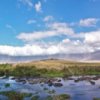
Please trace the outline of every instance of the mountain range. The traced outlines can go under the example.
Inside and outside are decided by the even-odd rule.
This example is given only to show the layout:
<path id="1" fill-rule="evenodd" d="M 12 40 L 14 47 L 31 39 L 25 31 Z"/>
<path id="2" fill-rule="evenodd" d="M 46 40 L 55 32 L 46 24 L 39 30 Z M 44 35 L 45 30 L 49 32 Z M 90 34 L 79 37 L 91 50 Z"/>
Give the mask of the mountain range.
<path id="1" fill-rule="evenodd" d="M 100 59 L 100 51 L 96 51 L 96 52 L 84 54 L 61 54 L 51 55 L 47 56 L 49 55 L 39 56 L 14 56 L 4 55 L 0 55 L 0 63 L 9 63 L 24 62 L 33 61 L 37 60 L 50 59 L 64 59 L 69 60 L 84 61 L 99 61 Z"/>

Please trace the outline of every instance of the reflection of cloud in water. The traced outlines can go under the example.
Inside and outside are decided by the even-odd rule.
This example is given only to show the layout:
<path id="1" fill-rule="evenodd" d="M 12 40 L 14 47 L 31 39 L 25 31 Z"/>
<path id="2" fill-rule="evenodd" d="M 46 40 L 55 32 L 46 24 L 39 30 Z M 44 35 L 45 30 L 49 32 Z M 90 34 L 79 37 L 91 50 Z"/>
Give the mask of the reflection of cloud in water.
<path id="1" fill-rule="evenodd" d="M 51 86 L 51 87 L 44 83 L 39 83 L 39 81 L 36 81 L 38 82 L 34 84 L 30 84 L 27 82 L 23 84 L 23 82 L 17 82 L 10 77 L 11 78 L 0 78 L 0 91 L 12 91 L 12 90 L 20 92 L 31 93 L 37 95 L 37 94 L 41 96 L 39 97 L 43 97 L 42 98 L 47 96 L 48 95 L 52 95 L 48 92 L 54 90 L 55 92 L 55 94 L 64 94 L 62 93 L 66 94 L 64 93 L 71 95 L 71 100 L 92 100 L 94 96 L 95 97 L 100 97 L 100 79 L 96 80 L 91 80 L 95 82 L 95 85 L 92 85 L 88 80 L 84 80 L 76 82 L 74 81 L 77 79 L 81 77 L 70 77 L 72 78 L 71 80 L 65 79 L 64 80 L 61 78 L 56 78 L 58 79 L 54 81 L 52 82 L 58 82 L 57 80 L 62 80 L 60 82 L 64 85 L 60 87 Z M 10 83 L 11 84 L 10 87 L 6 88 L 5 85 L 6 83 Z M 47 89 L 45 92 L 44 88 L 48 88 Z M 38 80 L 40 80 L 39 78 Z M 1 95 L 0 97 L 1 99 Z"/>

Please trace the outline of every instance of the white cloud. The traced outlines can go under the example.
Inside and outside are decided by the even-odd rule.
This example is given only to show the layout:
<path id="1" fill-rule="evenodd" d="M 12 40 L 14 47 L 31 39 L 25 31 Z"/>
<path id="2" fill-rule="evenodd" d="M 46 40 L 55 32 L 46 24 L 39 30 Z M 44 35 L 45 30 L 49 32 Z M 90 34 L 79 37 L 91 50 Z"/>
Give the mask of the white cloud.
<path id="1" fill-rule="evenodd" d="M 60 52 L 59 46 L 51 45 L 53 46 L 51 46 L 46 49 L 47 55 L 59 54 Z"/>
<path id="2" fill-rule="evenodd" d="M 94 51 L 92 47 L 86 44 L 79 40 L 75 40 L 63 39 L 65 40 L 61 40 L 63 41 L 59 44 L 61 49 L 61 52 L 65 54 L 75 54 L 84 53 L 82 54 L 92 52 Z"/>
<path id="3" fill-rule="evenodd" d="M 91 44 L 96 43 L 100 43 L 100 30 L 96 31 L 94 31 L 85 33 L 85 38 L 84 42 L 89 44 L 93 43 Z"/>
<path id="4" fill-rule="evenodd" d="M 17 37 L 17 38 L 22 40 L 25 41 L 29 41 L 27 42 L 35 40 L 39 40 L 50 37 L 62 35 L 67 35 L 65 36 L 69 35 L 73 35 L 74 33 L 73 29 L 69 27 L 66 23 L 53 23 L 46 26 L 49 28 L 49 29 L 45 31 L 38 31 L 30 33 L 20 33 Z"/>
<path id="5" fill-rule="evenodd" d="M 9 46 L 5 45 L 4 47 L 4 45 L 2 46 L 1 44 L 0 49 L 0 54 L 4 54 L 12 56 L 32 56 L 39 55 L 39 56 L 43 55 L 47 55 L 62 54 L 78 54 L 82 53 L 82 54 L 94 52 L 98 50 L 100 50 L 100 32 L 99 30 L 97 31 L 83 33 L 79 33 L 83 35 L 84 33 L 84 37 L 83 40 L 79 40 L 77 39 L 73 40 L 68 38 L 62 40 L 57 43 L 45 43 L 47 42 L 43 43 L 36 43 L 35 45 L 35 43 L 31 45 L 27 45 L 20 47 Z M 41 33 L 37 33 L 33 34 L 33 37 L 31 34 L 27 34 L 27 38 L 26 35 L 26 33 L 23 39 L 27 40 L 27 41 L 34 38 L 35 39 L 47 37 L 49 36 L 47 35 L 52 36 L 57 35 L 57 32 L 56 34 L 54 30 L 54 34 L 53 32 L 51 33 L 44 33 L 45 32 Z M 56 26 L 54 29 L 56 30 Z"/>
<path id="6" fill-rule="evenodd" d="M 71 21 L 70 26 L 75 26 L 75 27 L 79 26 L 84 27 L 96 27 L 98 22 L 100 21 L 100 19 L 98 18 L 88 18 L 84 19 L 80 19 L 80 21 L 78 22 L 72 22 Z"/>
<path id="7" fill-rule="evenodd" d="M 40 55 L 44 54 L 43 51 L 44 53 L 44 49 L 37 45 L 33 45 L 32 47 L 32 45 L 28 45 L 21 47 L 7 46 L 8 45 L 4 46 L 0 46 L 0 54 L 3 54 L 13 56 L 27 56 L 36 55 Z"/>
<path id="8" fill-rule="evenodd" d="M 66 23 L 57 22 L 53 22 L 51 23 L 47 23 L 46 25 L 46 29 L 48 30 L 40 31 L 36 31 L 28 33 L 23 32 L 18 35 L 17 38 L 31 44 L 20 47 L 8 46 L 6 45 L 0 46 L 0 54 L 4 54 L 12 56 L 28 56 L 41 55 L 45 55 L 62 54 L 72 54 L 87 53 L 94 52 L 98 50 L 100 50 L 100 30 L 93 31 L 87 32 L 85 32 L 75 33 L 73 29 Z M 55 43 L 51 40 L 50 42 L 52 43 L 36 43 L 40 41 L 37 40 L 43 40 L 45 38 L 57 36 L 61 36 L 64 35 L 66 39 L 62 40 L 58 41 L 60 42 Z M 84 23 L 88 26 L 94 25 L 90 23 L 92 22 L 88 20 L 87 22 L 88 24 Z M 29 20 L 28 23 L 29 24 L 33 23 L 31 22 L 33 21 L 34 23 L 34 20 Z M 47 21 L 50 20 L 49 17 L 45 20 Z M 9 28 L 11 28 L 11 26 L 9 25 L 6 26 Z"/>
<path id="9" fill-rule="evenodd" d="M 27 24 L 31 24 L 36 23 L 36 20 L 29 20 L 28 19 Z"/>
<path id="10" fill-rule="evenodd" d="M 25 41 L 30 41 L 37 40 L 45 38 L 52 36 L 55 36 L 57 34 L 53 31 L 40 31 L 40 32 L 26 33 L 19 33 L 21 34 L 17 36 L 17 38 Z"/>
<path id="11" fill-rule="evenodd" d="M 38 1 L 35 5 L 35 9 L 37 12 L 41 12 L 41 8 L 42 10 L 41 6 L 42 6 L 40 1 Z"/>
<path id="12" fill-rule="evenodd" d="M 59 34 L 69 35 L 67 34 L 71 35 L 74 34 L 74 30 L 73 29 L 69 27 L 67 23 L 62 23 L 56 22 L 52 24 L 48 24 L 48 27 L 51 29 L 56 31 L 56 34 L 61 33 Z"/>
<path id="13" fill-rule="evenodd" d="M 93 18 L 88 18 L 86 19 L 81 19 L 79 23 L 80 26 L 88 27 L 92 27 L 96 26 L 96 22 L 97 23 L 99 19 Z"/>
<path id="14" fill-rule="evenodd" d="M 51 21 L 54 19 L 53 16 L 46 16 L 43 20 L 46 22 Z"/>
<path id="15" fill-rule="evenodd" d="M 70 43 L 72 41 L 69 39 L 66 39 L 62 40 L 62 43 Z"/>
<path id="16" fill-rule="evenodd" d="M 31 45 L 27 45 L 20 47 L 9 46 L 5 45 L 4 47 L 4 45 L 2 46 L 1 44 L 0 49 L 0 54 L 8 55 L 13 56 L 34 56 L 39 55 L 39 56 L 43 55 L 47 55 L 62 54 L 75 54 L 91 52 L 92 49 L 86 45 L 83 45 L 81 42 L 77 41 L 72 41 L 67 39 L 65 40 L 64 40 L 59 43 L 50 45 L 44 46 L 44 44 L 38 45 L 40 44 Z"/>

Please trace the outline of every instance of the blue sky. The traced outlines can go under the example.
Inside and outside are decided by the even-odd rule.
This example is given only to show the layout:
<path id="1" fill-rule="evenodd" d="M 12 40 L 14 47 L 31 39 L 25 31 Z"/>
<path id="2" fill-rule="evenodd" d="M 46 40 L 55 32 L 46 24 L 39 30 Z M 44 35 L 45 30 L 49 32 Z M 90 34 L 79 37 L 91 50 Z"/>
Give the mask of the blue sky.
<path id="1" fill-rule="evenodd" d="M 100 39 L 96 39 L 100 37 L 100 8 L 100 0 L 0 0 L 0 54 L 15 55 L 13 56 L 22 55 L 43 55 L 47 54 L 66 53 L 79 53 L 94 52 L 99 50 Z M 24 54 L 20 53 L 23 52 L 23 48 L 25 48 Z M 75 52 L 71 51 L 75 48 L 76 48 Z M 7 52 L 10 50 L 12 53 Z M 37 53 L 37 49 L 39 50 Z"/>

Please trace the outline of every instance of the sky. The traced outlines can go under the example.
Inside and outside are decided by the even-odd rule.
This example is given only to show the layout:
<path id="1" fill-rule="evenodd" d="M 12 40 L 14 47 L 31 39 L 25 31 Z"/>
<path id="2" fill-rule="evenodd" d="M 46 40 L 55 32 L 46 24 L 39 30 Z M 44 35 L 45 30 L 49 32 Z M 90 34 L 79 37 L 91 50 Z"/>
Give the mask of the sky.
<path id="1" fill-rule="evenodd" d="M 92 53 L 98 51 L 100 51 L 100 0 L 0 0 L 0 55 L 19 56 L 34 56 L 62 54 L 81 54 Z"/>

